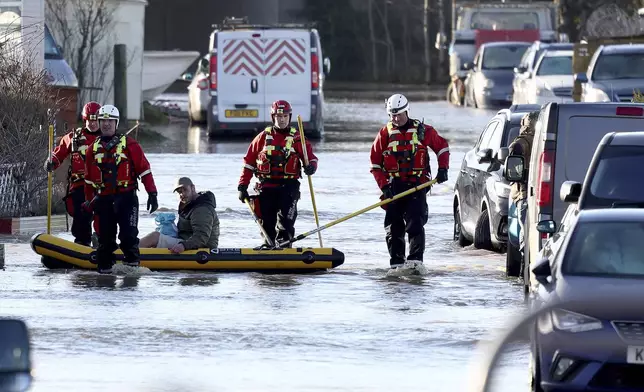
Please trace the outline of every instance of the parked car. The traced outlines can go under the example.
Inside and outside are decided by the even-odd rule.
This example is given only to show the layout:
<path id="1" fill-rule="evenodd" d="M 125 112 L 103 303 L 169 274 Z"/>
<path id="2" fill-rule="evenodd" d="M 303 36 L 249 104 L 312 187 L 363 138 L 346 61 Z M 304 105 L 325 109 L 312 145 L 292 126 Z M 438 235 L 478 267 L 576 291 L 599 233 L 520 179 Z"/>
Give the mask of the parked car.
<path id="1" fill-rule="evenodd" d="M 188 115 L 191 122 L 196 123 L 206 123 L 208 106 L 210 102 L 209 80 L 210 60 L 210 54 L 205 54 L 199 61 L 196 69 L 194 73 L 187 73 L 182 76 L 184 80 L 191 81 L 187 88 L 188 92 Z"/>
<path id="2" fill-rule="evenodd" d="M 73 70 L 64 58 L 62 50 L 55 40 L 47 25 L 45 25 L 44 34 L 44 66 L 48 80 L 47 81 L 49 85 L 60 87 L 78 87 L 78 80 Z"/>
<path id="3" fill-rule="evenodd" d="M 595 52 L 589 63 L 586 73 L 575 74 L 575 79 L 582 84 L 581 102 L 632 102 L 635 90 L 644 90 L 644 44 L 616 44 L 614 45 L 602 45 Z"/>
<path id="4" fill-rule="evenodd" d="M 529 103 L 526 97 L 528 86 L 534 75 L 537 63 L 543 53 L 547 50 L 574 50 L 574 43 L 548 43 L 535 41 L 525 52 L 518 66 L 514 69 L 513 84 L 513 104 L 525 104 Z M 555 94 L 565 94 L 563 95 L 557 95 L 567 98 L 572 96 L 562 91 L 556 91 Z"/>
<path id="5" fill-rule="evenodd" d="M 564 181 L 582 181 L 585 175 L 597 146 L 605 135 L 616 130 L 632 132 L 637 131 L 644 131 L 644 105 L 631 103 L 560 103 L 552 102 L 542 107 L 535 129 L 534 143 L 531 154 L 531 162 L 524 162 L 521 156 L 511 156 L 506 159 L 504 177 L 509 181 L 520 181 L 526 176 L 525 169 L 527 169 L 528 203 L 525 238 L 526 244 L 523 256 L 523 263 L 529 268 L 523 268 L 524 276 L 525 292 L 528 293 L 531 284 L 530 267 L 536 260 L 548 237 L 547 233 L 537 232 L 536 223 L 548 219 L 560 224 L 566 209 L 565 203 L 554 196 L 554 192 L 560 188 Z M 507 168 L 522 167 L 521 174 Z"/>
<path id="6" fill-rule="evenodd" d="M 644 355 L 644 314 L 641 309 L 621 310 L 615 306 L 609 308 L 588 306 L 582 308 L 561 306 L 550 312 L 549 316 L 535 323 L 531 335 L 532 391 L 641 391 L 644 384 Z M 598 290 L 613 298 L 635 299 L 644 297 L 644 210 L 640 209 L 594 209 L 581 211 L 572 221 L 569 233 L 556 232 L 557 224 L 552 220 L 545 220 L 536 225 L 540 232 L 554 235 L 550 246 L 543 251 L 543 257 L 532 268 L 538 287 L 530 301 L 535 308 L 552 302 L 573 303 L 596 296 Z"/>
<path id="7" fill-rule="evenodd" d="M 464 105 L 480 108 L 492 108 L 511 105 L 513 91 L 512 87 L 513 69 L 518 65 L 523 54 L 531 44 L 527 42 L 509 42 L 501 41 L 485 43 L 480 46 L 475 56 L 472 64 L 467 63 L 462 66 L 468 73 L 464 82 L 465 90 Z"/>
<path id="8" fill-rule="evenodd" d="M 324 58 L 318 31 L 308 25 L 281 24 L 273 25 L 251 25 L 244 19 L 226 19 L 222 25 L 216 25 L 210 37 L 209 86 L 210 99 L 206 116 L 210 136 L 215 136 L 252 131 L 257 132 L 271 123 L 270 104 L 278 99 L 287 100 L 292 106 L 294 119 L 301 116 L 305 133 L 309 138 L 319 138 L 323 135 L 324 121 L 323 117 L 324 103 L 323 85 L 325 74 L 330 72 L 330 59 Z"/>
<path id="9" fill-rule="evenodd" d="M 517 105 L 507 109 L 502 109 L 490 120 L 481 133 L 474 147 L 465 154 L 455 183 L 453 204 L 454 222 L 454 239 L 461 247 L 474 243 L 475 248 L 493 250 L 503 250 L 507 241 L 507 210 L 510 185 L 502 176 L 502 166 L 508 153 L 508 146 L 519 133 L 521 118 L 528 112 L 539 109 L 538 105 Z"/>
<path id="10" fill-rule="evenodd" d="M 551 102 L 573 102 L 572 93 L 574 82 L 572 68 L 572 62 L 573 50 L 546 50 L 541 56 L 536 65 L 534 73 L 527 83 L 527 89 L 525 90 L 527 103 L 542 105 Z"/>

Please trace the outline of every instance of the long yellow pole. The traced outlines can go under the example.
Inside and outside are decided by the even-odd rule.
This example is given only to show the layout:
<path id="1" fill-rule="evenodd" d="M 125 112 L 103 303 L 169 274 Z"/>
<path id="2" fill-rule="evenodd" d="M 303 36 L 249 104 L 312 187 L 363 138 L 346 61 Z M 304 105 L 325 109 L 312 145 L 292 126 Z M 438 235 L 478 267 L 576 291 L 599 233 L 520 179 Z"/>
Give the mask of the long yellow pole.
<path id="1" fill-rule="evenodd" d="M 253 206 L 251 205 L 252 201 L 250 199 L 246 199 L 245 202 L 247 205 L 251 213 L 261 232 L 270 246 L 274 248 L 275 244 L 272 238 L 270 238 L 265 230 L 259 221 L 259 219 L 257 215 L 254 210 Z"/>
<path id="2" fill-rule="evenodd" d="M 51 223 L 52 201 L 52 185 L 53 175 L 52 171 L 48 171 L 48 177 L 47 200 L 47 234 L 51 234 Z M 49 161 L 52 162 L 52 156 L 54 137 L 54 127 L 50 124 L 48 129 L 49 137 L 49 141 L 48 145 L 49 149 Z"/>
<path id="3" fill-rule="evenodd" d="M 299 235 L 289 241 L 279 244 L 281 248 L 289 244 L 300 240 L 320 231 L 328 228 L 354 217 L 373 209 L 384 205 L 408 195 L 412 193 L 430 186 L 437 182 L 437 178 L 417 186 L 394 196 L 393 198 L 386 199 L 355 212 L 347 215 L 308 232 Z"/>
<path id="4" fill-rule="evenodd" d="M 303 126 L 301 116 L 297 115 L 298 123 L 303 154 L 304 160 L 305 165 L 309 165 L 308 157 Z M 311 176 L 307 174 L 308 180 L 309 188 L 311 196 L 314 215 L 316 223 L 318 230 L 320 227 L 316 205 L 313 188 Z M 318 233 L 320 248 L 323 248 L 323 243 L 320 231 Z"/>

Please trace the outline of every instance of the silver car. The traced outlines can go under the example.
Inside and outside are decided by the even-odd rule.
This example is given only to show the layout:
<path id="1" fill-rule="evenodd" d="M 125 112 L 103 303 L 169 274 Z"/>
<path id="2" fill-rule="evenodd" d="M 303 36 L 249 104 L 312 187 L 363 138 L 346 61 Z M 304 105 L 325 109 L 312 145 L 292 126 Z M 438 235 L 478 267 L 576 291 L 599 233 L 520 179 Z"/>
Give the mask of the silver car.
<path id="1" fill-rule="evenodd" d="M 187 88 L 188 90 L 188 115 L 191 122 L 196 123 L 205 123 L 208 105 L 210 101 L 210 97 L 209 86 L 210 54 L 207 54 L 199 60 L 195 74 L 188 73 L 182 74 L 182 79 L 192 82 Z"/>

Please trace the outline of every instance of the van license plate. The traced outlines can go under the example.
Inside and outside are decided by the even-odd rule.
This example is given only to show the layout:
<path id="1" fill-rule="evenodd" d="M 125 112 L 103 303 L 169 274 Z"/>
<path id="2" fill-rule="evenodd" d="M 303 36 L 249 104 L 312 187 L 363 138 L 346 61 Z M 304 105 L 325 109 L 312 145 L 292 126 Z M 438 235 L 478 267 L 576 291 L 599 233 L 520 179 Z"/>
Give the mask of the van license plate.
<path id="1" fill-rule="evenodd" d="M 225 117 L 229 118 L 230 117 L 240 117 L 244 118 L 251 117 L 258 117 L 258 110 L 225 110 Z"/>
<path id="2" fill-rule="evenodd" d="M 640 364 L 644 365 L 644 346 L 628 346 L 627 353 L 627 362 L 631 364 Z"/>

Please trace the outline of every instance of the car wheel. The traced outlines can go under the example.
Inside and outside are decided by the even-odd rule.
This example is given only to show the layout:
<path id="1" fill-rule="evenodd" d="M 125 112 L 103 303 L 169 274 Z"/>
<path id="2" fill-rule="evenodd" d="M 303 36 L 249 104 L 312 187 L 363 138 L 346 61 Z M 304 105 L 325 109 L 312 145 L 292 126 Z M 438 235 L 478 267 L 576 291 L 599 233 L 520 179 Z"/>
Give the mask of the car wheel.
<path id="1" fill-rule="evenodd" d="M 490 230 L 490 219 L 489 214 L 487 210 L 483 210 L 477 221 L 476 226 L 474 238 L 474 245 L 476 249 L 493 250 Z"/>
<path id="2" fill-rule="evenodd" d="M 508 241 L 507 245 L 506 258 L 506 277 L 519 277 L 521 274 L 521 264 L 522 262 L 521 257 L 521 253 L 518 248 L 513 245 Z"/>
<path id="3" fill-rule="evenodd" d="M 544 392 L 541 386 L 541 380 L 540 361 L 537 355 L 531 354 L 530 361 L 530 367 L 529 365 L 530 373 L 530 392 Z"/>
<path id="4" fill-rule="evenodd" d="M 453 237 L 454 241 L 458 243 L 459 246 L 464 247 L 470 245 L 471 243 L 464 235 L 461 222 L 460 205 L 457 204 L 454 209 L 454 220 Z"/>

